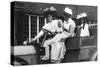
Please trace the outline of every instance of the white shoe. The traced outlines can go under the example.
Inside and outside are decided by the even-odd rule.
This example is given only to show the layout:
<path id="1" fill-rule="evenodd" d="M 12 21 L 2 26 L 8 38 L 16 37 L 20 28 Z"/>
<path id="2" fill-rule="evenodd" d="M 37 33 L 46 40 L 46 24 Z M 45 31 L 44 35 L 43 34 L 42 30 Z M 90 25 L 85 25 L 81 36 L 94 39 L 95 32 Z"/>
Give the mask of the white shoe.
<path id="1" fill-rule="evenodd" d="M 45 56 L 41 56 L 41 58 L 40 56 L 41 60 L 48 60 L 50 59 Z"/>
<path id="2" fill-rule="evenodd" d="M 57 64 L 61 63 L 62 60 L 51 60 L 52 63 L 56 63 Z"/>

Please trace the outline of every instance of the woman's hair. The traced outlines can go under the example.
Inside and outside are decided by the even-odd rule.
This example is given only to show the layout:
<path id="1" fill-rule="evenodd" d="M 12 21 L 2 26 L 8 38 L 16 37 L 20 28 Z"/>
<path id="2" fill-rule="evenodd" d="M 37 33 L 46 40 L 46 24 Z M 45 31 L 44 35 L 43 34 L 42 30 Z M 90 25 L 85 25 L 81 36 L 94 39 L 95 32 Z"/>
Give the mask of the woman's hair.
<path id="1" fill-rule="evenodd" d="M 82 17 L 84 18 L 80 18 L 79 21 L 79 23 L 82 19 L 83 20 L 85 21 L 82 23 L 87 23 L 88 25 L 88 18 L 86 17 Z"/>
<path id="2" fill-rule="evenodd" d="M 57 11 L 52 11 L 48 10 L 43 12 L 43 16 L 46 18 L 47 18 L 49 14 L 50 15 L 54 18 L 52 19 L 57 19 L 58 18 L 58 14 Z"/>

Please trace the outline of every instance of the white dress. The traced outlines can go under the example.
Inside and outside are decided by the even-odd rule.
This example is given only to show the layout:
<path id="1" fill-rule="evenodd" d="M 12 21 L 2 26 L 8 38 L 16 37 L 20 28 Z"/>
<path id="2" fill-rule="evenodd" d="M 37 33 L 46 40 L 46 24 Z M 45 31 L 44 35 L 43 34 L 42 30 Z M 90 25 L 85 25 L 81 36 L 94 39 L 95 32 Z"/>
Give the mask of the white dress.
<path id="1" fill-rule="evenodd" d="M 74 35 L 74 31 L 71 33 L 64 32 L 64 29 L 62 33 L 56 35 L 52 40 L 52 42 L 55 42 L 55 47 L 57 47 L 52 50 L 54 52 L 52 52 L 54 56 L 51 56 L 51 59 L 59 60 L 63 59 L 65 54 L 66 50 L 64 42 L 65 39 L 69 37 L 73 37 Z M 68 23 L 65 21 L 64 20 L 63 26 L 66 30 L 70 31 L 72 28 L 74 30 L 76 26 L 74 21 L 70 19 L 69 18 Z"/>
<path id="2" fill-rule="evenodd" d="M 59 34 L 56 34 L 54 38 L 50 39 L 45 41 L 44 46 L 45 48 L 46 46 L 46 55 L 41 59 L 45 59 L 45 60 L 49 59 L 49 53 L 49 49 L 48 45 L 51 45 L 52 46 L 51 51 L 51 58 L 50 59 L 53 60 L 58 61 L 64 58 L 64 57 L 66 50 L 65 46 L 64 41 L 66 38 L 70 37 L 69 34 L 71 33 L 64 32 L 64 29 L 62 28 L 64 28 L 69 31 L 70 31 L 70 28 L 73 27 L 75 28 L 75 24 L 73 20 L 69 19 L 68 22 L 70 23 L 66 23 L 66 21 L 64 21 L 64 24 L 61 20 L 53 21 L 54 22 L 50 25 L 55 25 L 53 26 L 55 27 L 51 26 L 50 27 L 53 27 L 48 29 L 49 31 L 51 29 L 52 32 L 55 32 L 53 31 L 57 32 L 58 32 L 58 33 Z M 59 21 L 61 23 L 61 27 L 58 26 Z M 50 26 L 49 25 L 47 25 L 48 27 L 42 27 L 46 29 L 49 27 Z M 73 36 L 74 32 L 73 33 L 71 36 Z M 60 34 L 59 32 L 61 32 Z"/>
<path id="3" fill-rule="evenodd" d="M 90 35 L 89 30 L 89 26 L 86 22 L 83 29 L 82 27 L 80 33 L 81 38 L 82 37 L 89 36 Z M 83 24 L 80 25 L 83 26 Z"/>
<path id="4" fill-rule="evenodd" d="M 52 39 L 49 39 L 45 41 L 43 47 L 45 47 L 46 50 L 45 51 L 46 54 L 40 59 L 44 60 L 48 60 L 50 56 L 49 53 L 50 53 L 49 50 L 49 46 L 50 44 L 52 49 L 51 50 L 51 57 L 53 57 L 55 52 L 56 51 L 53 52 L 52 50 L 56 48 L 53 42 L 52 44 L 51 44 L 52 40 L 51 42 Z M 53 20 L 52 22 L 45 24 L 42 28 L 53 33 L 57 31 L 58 30 L 57 27 L 58 20 Z"/>

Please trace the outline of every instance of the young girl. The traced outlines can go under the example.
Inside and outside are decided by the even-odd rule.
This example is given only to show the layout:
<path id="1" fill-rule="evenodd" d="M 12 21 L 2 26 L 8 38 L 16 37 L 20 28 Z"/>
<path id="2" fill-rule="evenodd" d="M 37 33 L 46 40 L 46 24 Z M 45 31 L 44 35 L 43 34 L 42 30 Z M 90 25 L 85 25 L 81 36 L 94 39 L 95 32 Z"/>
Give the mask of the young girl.
<path id="1" fill-rule="evenodd" d="M 78 15 L 77 18 L 80 22 L 82 24 L 79 26 L 80 30 L 80 35 L 81 37 L 85 37 L 90 35 L 89 30 L 89 26 L 87 22 L 88 22 L 87 19 L 87 14 L 86 13 L 82 13 Z"/>

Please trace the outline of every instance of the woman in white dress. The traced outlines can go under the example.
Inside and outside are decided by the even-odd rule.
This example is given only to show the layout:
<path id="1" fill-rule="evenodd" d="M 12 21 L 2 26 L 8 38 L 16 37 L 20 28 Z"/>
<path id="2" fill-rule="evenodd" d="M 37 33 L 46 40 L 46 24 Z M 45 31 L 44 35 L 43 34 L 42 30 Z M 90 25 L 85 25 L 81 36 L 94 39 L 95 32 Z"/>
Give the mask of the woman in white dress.
<path id="1" fill-rule="evenodd" d="M 52 43 L 52 38 L 59 33 L 63 32 L 63 29 L 62 29 L 62 21 L 61 20 L 58 20 L 56 19 L 57 18 L 57 15 L 54 14 L 58 14 L 56 13 L 56 9 L 53 8 L 53 7 L 50 7 L 49 9 L 46 10 L 46 12 L 44 14 L 46 18 L 48 23 L 43 26 L 42 29 L 40 32 L 36 37 L 32 39 L 32 41 L 35 41 L 45 34 L 44 33 L 48 33 L 49 32 L 49 36 L 51 34 L 54 36 L 48 39 L 44 43 L 43 47 L 45 47 L 45 55 L 44 56 L 41 56 L 41 58 L 42 60 L 48 60 L 51 59 L 51 60 L 54 60 L 50 62 L 54 62 L 54 63 L 57 62 L 57 60 L 60 60 L 58 59 L 58 55 L 60 53 L 60 49 L 62 47 L 62 45 L 60 45 L 60 43 L 57 43 L 57 46 L 56 43 Z M 49 51 L 49 46 L 51 46 L 51 53 L 50 53 L 50 51 Z M 50 54 L 51 54 L 51 57 L 50 57 Z M 55 58 L 55 55 L 57 58 Z M 62 49 L 65 50 L 65 49 Z M 50 10 L 48 11 L 48 10 Z M 65 48 L 65 47 L 64 47 Z M 63 51 L 64 52 L 64 51 Z M 49 54 L 50 53 L 50 54 Z"/>
<path id="2" fill-rule="evenodd" d="M 87 14 L 86 13 L 82 13 L 78 15 L 77 18 L 79 20 L 80 20 L 81 25 L 79 26 L 80 30 L 80 36 L 83 37 L 90 36 L 89 30 L 89 26 L 87 22 L 88 22 L 87 19 Z"/>

